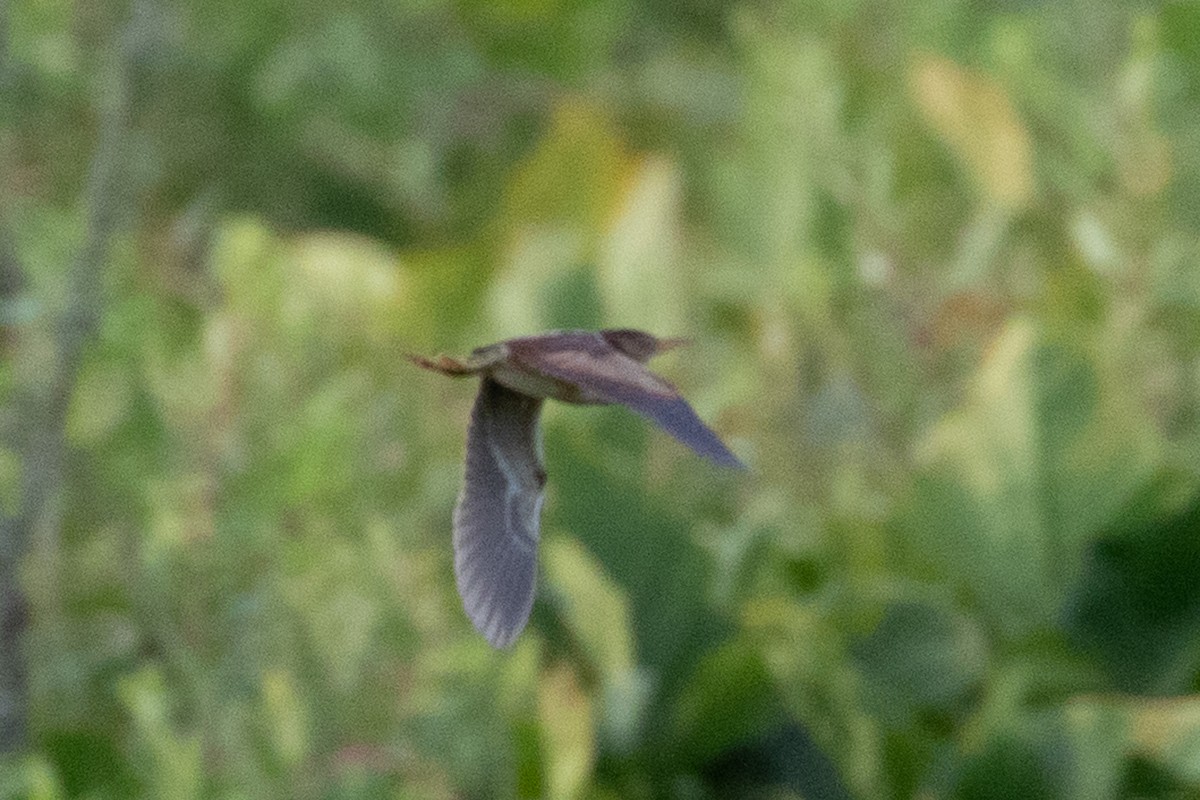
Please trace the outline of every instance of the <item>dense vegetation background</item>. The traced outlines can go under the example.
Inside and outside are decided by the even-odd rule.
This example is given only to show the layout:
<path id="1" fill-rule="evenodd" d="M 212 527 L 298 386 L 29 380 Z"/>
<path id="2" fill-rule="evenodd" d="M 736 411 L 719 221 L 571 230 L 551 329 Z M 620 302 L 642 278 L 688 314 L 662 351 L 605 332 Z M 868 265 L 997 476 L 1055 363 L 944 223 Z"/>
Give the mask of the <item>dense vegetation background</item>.
<path id="1" fill-rule="evenodd" d="M 90 2 L 11 0 L 0 4 L 0 430 L 1 711 L 8 723 L 0 797 L 69 798 L 1174 798 L 1200 795 L 1200 7 L 1195 2 L 971 2 L 520 0 Z M 539 599 L 530 628 L 511 652 L 494 653 L 466 622 L 453 587 L 449 534 L 472 386 L 413 370 L 401 353 L 451 351 L 546 328 L 606 325 L 695 337 L 693 347 L 655 363 L 752 467 L 744 476 L 718 471 L 622 409 L 550 408 L 545 421 L 549 481 Z"/>

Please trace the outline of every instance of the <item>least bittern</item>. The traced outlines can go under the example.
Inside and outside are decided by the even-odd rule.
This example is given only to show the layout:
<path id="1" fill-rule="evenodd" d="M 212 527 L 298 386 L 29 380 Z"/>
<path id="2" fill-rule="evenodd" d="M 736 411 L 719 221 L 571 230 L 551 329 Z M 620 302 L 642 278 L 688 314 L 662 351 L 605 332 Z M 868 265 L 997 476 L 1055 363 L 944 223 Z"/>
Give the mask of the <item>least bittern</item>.
<path id="1" fill-rule="evenodd" d="M 457 586 L 469 619 L 494 647 L 508 647 L 526 625 L 534 599 L 539 521 L 546 475 L 542 466 L 539 413 L 546 397 L 572 404 L 621 404 L 650 419 L 691 449 L 721 466 L 743 468 L 742 464 L 698 417 L 673 386 L 643 366 L 652 356 L 685 343 L 682 339 L 662 339 L 632 328 L 596 331 L 562 331 L 512 339 L 478 348 L 467 359 L 409 357 L 419 366 L 455 377 L 478 375 L 483 379 L 472 410 L 467 440 L 465 480 L 453 514 L 453 538 Z"/>

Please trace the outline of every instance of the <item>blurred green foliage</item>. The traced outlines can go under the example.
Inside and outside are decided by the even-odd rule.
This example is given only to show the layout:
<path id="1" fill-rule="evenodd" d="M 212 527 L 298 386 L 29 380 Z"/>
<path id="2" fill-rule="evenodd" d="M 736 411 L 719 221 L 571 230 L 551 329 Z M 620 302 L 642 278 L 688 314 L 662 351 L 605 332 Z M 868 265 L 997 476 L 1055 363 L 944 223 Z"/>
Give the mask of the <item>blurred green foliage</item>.
<path id="1" fill-rule="evenodd" d="M 3 296 L 0 383 L 10 402 L 55 359 L 53 319 L 74 302 L 66 275 L 83 233 L 82 189 L 115 61 L 127 60 L 131 115 L 122 158 L 124 224 L 106 266 L 103 316 L 69 400 L 66 483 L 57 529 L 38 538 L 21 569 L 34 614 L 27 638 L 33 732 L 29 749 L 0 761 L 0 798 L 724 798 L 1169 798 L 1200 797 L 1200 7 L 1193 2 L 698 2 L 198 0 L 125 4 L 11 0 L 1 7 L 0 212 L 23 276 Z M 694 336 L 690 352 L 657 363 L 752 468 L 746 476 L 720 473 L 621 409 L 549 409 L 545 421 L 549 479 L 539 596 L 530 627 L 511 652 L 493 653 L 462 615 L 451 575 L 450 526 L 473 387 L 411 370 L 401 353 L 454 351 L 542 328 L 606 325 Z M 0 449 L 0 502 L 14 506 L 23 463 Z"/>

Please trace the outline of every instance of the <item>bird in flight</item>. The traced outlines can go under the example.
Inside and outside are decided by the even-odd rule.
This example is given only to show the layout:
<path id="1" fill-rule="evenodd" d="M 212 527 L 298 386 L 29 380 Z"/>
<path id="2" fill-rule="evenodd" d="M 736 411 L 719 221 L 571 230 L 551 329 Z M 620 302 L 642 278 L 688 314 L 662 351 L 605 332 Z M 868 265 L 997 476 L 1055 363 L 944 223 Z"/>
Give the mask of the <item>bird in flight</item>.
<path id="1" fill-rule="evenodd" d="M 558 331 L 511 339 L 476 349 L 464 361 L 443 356 L 432 359 L 411 355 L 407 357 L 421 367 L 455 377 L 478 375 L 483 380 L 473 406 L 467 437 L 465 479 L 452 517 L 456 583 L 468 617 L 494 648 L 508 647 L 525 627 L 532 608 L 536 577 L 536 552 L 546 476 L 542 464 L 539 413 L 546 397 L 572 404 L 621 404 L 648 418 L 697 453 L 724 467 L 745 468 L 670 384 L 643 365 L 656 354 L 686 343 L 684 339 L 661 339 L 634 329 L 609 329 L 598 331 Z"/>

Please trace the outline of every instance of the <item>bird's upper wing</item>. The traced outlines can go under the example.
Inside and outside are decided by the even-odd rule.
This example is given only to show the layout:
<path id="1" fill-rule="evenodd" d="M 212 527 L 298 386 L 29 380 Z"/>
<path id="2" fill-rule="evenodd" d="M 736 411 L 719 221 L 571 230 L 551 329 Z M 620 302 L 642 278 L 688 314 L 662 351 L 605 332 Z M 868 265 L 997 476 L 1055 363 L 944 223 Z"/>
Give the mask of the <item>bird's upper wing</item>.
<path id="1" fill-rule="evenodd" d="M 532 607 L 536 576 L 536 555 L 545 474 L 541 463 L 538 419 L 542 401 L 505 388 L 487 377 L 483 379 L 473 408 L 467 440 L 465 481 L 454 512 L 453 537 L 457 586 L 469 619 L 495 648 L 507 647 L 525 627 Z"/>
<path id="2" fill-rule="evenodd" d="M 714 432 L 704 424 L 672 385 L 635 360 L 608 345 L 600 336 L 593 336 L 586 341 L 572 340 L 569 347 L 548 346 L 535 339 L 509 341 L 510 354 L 530 368 L 575 385 L 609 402 L 622 404 L 654 421 L 670 434 L 699 454 L 722 466 L 744 468 L 743 463 L 727 449 Z"/>

